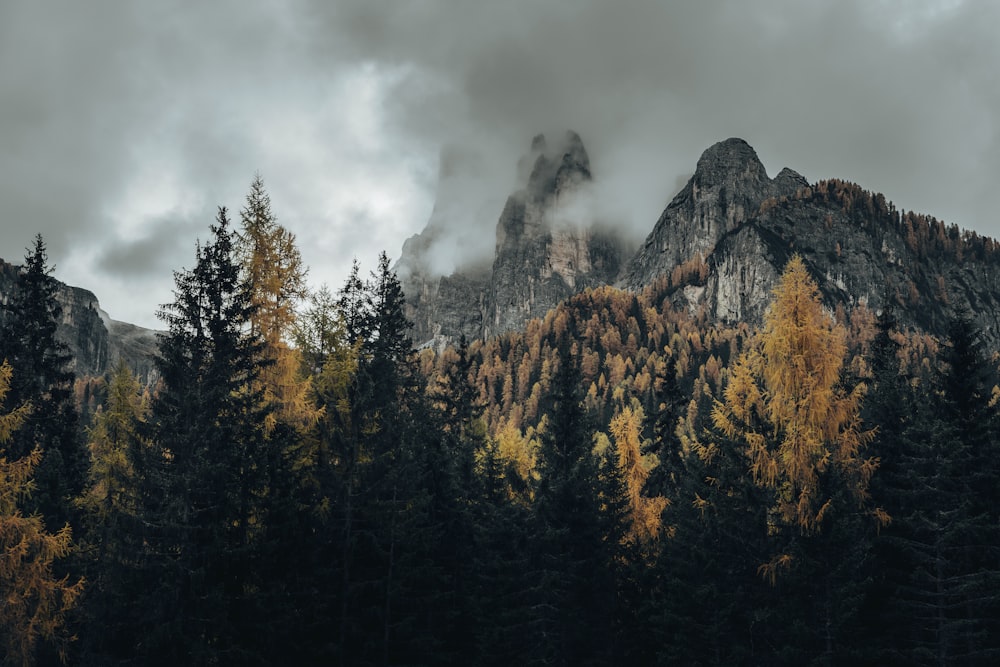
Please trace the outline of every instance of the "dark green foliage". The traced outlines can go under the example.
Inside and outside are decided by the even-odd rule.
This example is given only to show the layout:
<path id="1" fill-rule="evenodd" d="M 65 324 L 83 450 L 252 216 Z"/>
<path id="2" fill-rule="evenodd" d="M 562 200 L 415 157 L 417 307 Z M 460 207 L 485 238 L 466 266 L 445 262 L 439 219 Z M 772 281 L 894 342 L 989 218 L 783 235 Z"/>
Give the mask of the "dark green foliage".
<path id="1" fill-rule="evenodd" d="M 621 488 L 612 483 L 602 488 L 597 459 L 592 450 L 591 432 L 580 401 L 580 377 L 576 359 L 571 354 L 567 345 L 561 349 L 552 384 L 552 406 L 539 455 L 540 481 L 534 505 L 535 536 L 532 563 L 541 587 L 537 604 L 530 613 L 537 650 L 531 658 L 544 664 L 603 664 L 614 655 L 614 624 L 617 598 L 616 565 L 619 553 L 623 519 L 617 511 L 604 512 L 602 506 L 609 496 L 621 493 Z M 610 500 L 617 507 L 619 501 L 616 496 Z"/>
<path id="2" fill-rule="evenodd" d="M 252 330 L 253 307 L 224 209 L 191 270 L 176 273 L 175 301 L 161 310 L 166 327 L 150 415 L 120 407 L 110 436 L 124 455 L 116 470 L 94 448 L 90 480 L 68 464 L 80 442 L 60 433 L 74 429 L 65 351 L 53 338 L 59 313 L 40 238 L 28 258 L 19 293 L 5 307 L 2 349 L 25 379 L 14 401 L 31 400 L 61 418 L 37 422 L 34 438 L 45 438 L 53 472 L 36 497 L 51 522 L 81 511 L 86 518 L 77 562 L 87 565 L 80 640 L 71 657 L 79 664 L 605 665 L 993 664 L 1000 657 L 1000 444 L 992 391 L 996 378 L 968 318 L 956 318 L 937 359 L 900 366 L 905 352 L 890 310 L 883 312 L 866 363 L 851 366 L 867 384 L 862 428 L 878 427 L 868 454 L 881 459 L 865 503 L 847 492 L 850 482 L 831 466 L 816 495 L 832 499 L 831 508 L 809 531 L 782 522 L 774 511 L 776 490 L 755 485 L 741 435 L 725 437 L 708 420 L 749 329 L 721 330 L 669 310 L 669 297 L 586 292 L 519 334 L 435 354 L 413 353 L 402 292 L 384 253 L 374 273 L 363 280 L 357 263 L 338 296 L 318 295 L 313 311 L 300 317 L 299 351 L 311 401 L 322 410 L 314 425 L 268 420 L 270 407 L 257 387 L 267 357 Z M 642 406 L 648 414 L 640 438 L 643 455 L 656 455 L 642 494 L 668 498 L 659 537 L 629 537 L 631 496 L 614 448 L 595 450 L 616 408 Z M 517 464 L 537 465 L 526 477 L 491 431 L 508 414 L 497 406 L 524 409 L 512 431 Z M 108 398 L 91 434 L 122 393 L 89 385 L 83 398 L 89 405 Z M 880 506 L 893 518 L 877 532 L 870 510 Z M 102 485 L 114 481 L 121 493 L 102 496 Z"/>
<path id="3" fill-rule="evenodd" d="M 874 492 L 893 519 L 876 543 L 877 581 L 864 610 L 880 626 L 893 626 L 897 631 L 876 636 L 870 651 L 890 664 L 992 664 L 1000 651 L 997 641 L 1000 596 L 997 592 L 1000 581 L 1000 535 L 997 520 L 998 481 L 996 411 L 990 404 L 990 388 L 995 380 L 983 357 L 976 332 L 965 316 L 952 321 L 949 337 L 941 353 L 942 370 L 922 376 L 914 386 L 899 379 L 897 364 L 875 365 L 877 381 L 870 402 L 871 416 L 884 426 L 875 442 L 884 463 Z"/>
<path id="4" fill-rule="evenodd" d="M 767 615 L 774 593 L 758 573 L 758 566 L 769 558 L 767 539 L 767 495 L 747 478 L 745 460 L 733 442 L 721 441 L 715 454 L 692 452 L 679 456 L 671 473 L 677 491 L 663 515 L 664 524 L 673 528 L 673 536 L 664 540 L 653 571 L 650 596 L 644 601 L 659 664 L 723 665 L 736 664 L 767 664 L 773 659 L 774 643 L 767 637 Z"/>
<path id="5" fill-rule="evenodd" d="M 249 334 L 249 295 L 241 280 L 225 209 L 220 209 L 210 242 L 197 248 L 195 268 L 175 274 L 175 300 L 159 313 L 169 329 L 161 338 L 158 365 L 164 383 L 154 402 L 152 418 L 156 455 L 147 457 L 148 468 L 142 470 L 144 522 L 150 526 L 145 568 L 149 581 L 138 606 L 150 623 L 138 652 L 146 661 L 162 663 L 193 662 L 197 663 L 248 662 L 261 641 L 258 574 L 260 501 L 268 480 L 262 433 L 263 417 L 259 397 L 252 389 L 261 342 Z"/>
<path id="6" fill-rule="evenodd" d="M 43 457 L 35 475 L 36 490 L 28 501 L 28 511 L 42 513 L 49 530 L 57 530 L 75 517 L 70 501 L 82 491 L 87 468 L 86 457 L 79 431 L 78 415 L 73 399 L 74 374 L 67 368 L 71 359 L 67 346 L 56 339 L 57 324 L 62 316 L 61 307 L 56 299 L 57 283 L 52 276 L 43 239 L 39 234 L 25 256 L 25 263 L 18 277 L 16 288 L 8 303 L 2 304 L 3 316 L 0 332 L 0 360 L 7 359 L 13 369 L 13 383 L 2 407 L 7 410 L 26 402 L 32 405 L 32 412 L 7 446 L 10 459 L 24 457 L 36 446 L 43 448 Z"/>

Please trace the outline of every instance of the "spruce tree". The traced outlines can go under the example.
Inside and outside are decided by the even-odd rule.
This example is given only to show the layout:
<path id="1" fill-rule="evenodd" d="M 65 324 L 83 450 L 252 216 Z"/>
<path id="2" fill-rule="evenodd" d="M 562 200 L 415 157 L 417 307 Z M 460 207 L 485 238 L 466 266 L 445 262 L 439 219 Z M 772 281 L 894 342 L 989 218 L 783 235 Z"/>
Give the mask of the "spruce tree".
<path id="1" fill-rule="evenodd" d="M 87 487 L 80 501 L 87 529 L 83 557 L 87 564 L 88 590 L 82 651 L 84 663 L 90 664 L 127 659 L 133 654 L 137 620 L 130 612 L 130 601 L 143 584 L 136 562 L 143 551 L 141 501 L 139 495 L 143 487 L 140 472 L 151 451 L 147 435 L 148 397 L 124 360 L 120 359 L 110 375 L 106 402 L 95 414 L 89 431 L 90 467 Z"/>
<path id="2" fill-rule="evenodd" d="M 559 350 L 558 364 L 552 379 L 552 402 L 539 456 L 540 480 L 534 506 L 536 529 L 534 568 L 538 574 L 540 587 L 533 622 L 537 649 L 534 659 L 552 664 L 600 664 L 614 656 L 613 632 L 617 593 L 617 583 L 614 565 L 620 549 L 619 537 L 625 528 L 610 530 L 603 517 L 598 462 L 592 448 L 591 431 L 581 403 L 579 366 L 566 340 Z"/>
<path id="3" fill-rule="evenodd" d="M 195 268 L 175 273 L 175 301 L 163 307 L 159 314 L 169 329 L 160 339 L 160 356 L 156 361 L 164 383 L 151 409 L 156 443 L 160 453 L 155 469 L 146 473 L 152 488 L 144 489 L 156 532 L 149 540 L 154 580 L 148 592 L 155 625 L 142 645 L 143 658 L 152 662 L 247 662 L 254 656 L 253 645 L 262 638 L 256 563 L 259 556 L 260 527 L 255 523 L 268 478 L 263 443 L 264 412 L 257 386 L 262 342 L 249 328 L 253 309 L 247 284 L 243 281 L 225 208 L 220 208 L 210 242 L 197 248 Z"/>
<path id="4" fill-rule="evenodd" d="M 18 458 L 28 455 L 38 445 L 43 457 L 35 473 L 36 489 L 29 501 L 29 510 L 41 513 L 49 529 L 56 530 L 75 517 L 71 502 L 83 489 L 87 466 L 86 454 L 80 437 L 77 411 L 73 399 L 74 374 L 69 370 L 70 356 L 67 345 L 56 338 L 57 325 L 63 314 L 57 298 L 58 285 L 51 273 L 45 244 L 41 235 L 37 235 L 33 247 L 28 250 L 11 300 L 3 305 L 3 320 L 0 332 L 0 360 L 7 359 L 14 371 L 12 385 L 3 407 L 8 409 L 29 401 L 35 408 L 23 426 L 14 434 L 8 448 L 12 456 Z"/>

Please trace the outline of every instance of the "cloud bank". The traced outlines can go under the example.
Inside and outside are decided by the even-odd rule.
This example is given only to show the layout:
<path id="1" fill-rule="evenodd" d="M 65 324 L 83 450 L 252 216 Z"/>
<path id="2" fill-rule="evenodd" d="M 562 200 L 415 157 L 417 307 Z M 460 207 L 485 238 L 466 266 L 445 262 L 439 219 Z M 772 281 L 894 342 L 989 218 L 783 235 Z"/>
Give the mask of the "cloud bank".
<path id="1" fill-rule="evenodd" d="M 601 214 L 639 236 L 649 229 L 706 147 L 735 135 L 753 145 L 772 176 L 787 165 L 812 180 L 839 176 L 884 193 L 900 207 L 925 212 L 989 235 L 1000 235 L 992 197 L 1000 167 L 1000 44 L 993 34 L 1000 12 L 996 3 L 904 0 L 799 2 L 792 0 L 690 2 L 566 0 L 479 2 L 356 0 L 246 3 L 6 2 L 0 10 L 0 203 L 0 258 L 18 262 L 36 231 L 46 236 L 58 278 L 93 289 L 113 317 L 155 327 L 155 306 L 170 299 L 171 269 L 191 265 L 195 240 L 205 236 L 219 204 L 238 211 L 255 171 L 262 173 L 280 222 L 296 233 L 314 282 L 338 286 L 354 256 L 370 267 L 381 249 L 396 257 L 404 239 L 421 230 L 431 216 L 439 172 L 457 193 L 447 218 L 458 232 L 455 253 L 475 241 L 488 246 L 504 198 L 517 183 L 516 163 L 537 132 L 578 131 L 589 150 Z"/>

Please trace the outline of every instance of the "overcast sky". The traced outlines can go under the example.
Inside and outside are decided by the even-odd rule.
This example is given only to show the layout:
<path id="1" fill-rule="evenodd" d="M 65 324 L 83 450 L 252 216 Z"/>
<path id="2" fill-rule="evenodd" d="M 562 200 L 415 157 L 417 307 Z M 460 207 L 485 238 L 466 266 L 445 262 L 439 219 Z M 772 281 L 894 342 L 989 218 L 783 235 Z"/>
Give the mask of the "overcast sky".
<path id="1" fill-rule="evenodd" d="M 639 235 L 646 233 L 708 145 L 738 135 L 754 146 L 771 176 L 787 165 L 811 180 L 841 177 L 886 194 L 898 207 L 924 212 L 992 236 L 1000 235 L 995 195 L 1000 174 L 1000 3 L 974 0 L 695 1 L 495 0 L 337 0 L 249 2 L 0 0 L 0 258 L 19 263 L 36 232 L 44 234 L 58 279 L 93 290 L 113 318 L 157 328 L 156 306 L 171 299 L 172 270 L 192 266 L 195 241 L 206 238 L 218 204 L 238 212 L 255 172 L 261 173 L 279 221 L 296 234 L 313 283 L 339 287 L 353 256 L 368 270 L 383 248 L 395 259 L 405 238 L 421 230 L 431 213 L 442 155 L 462 202 L 452 207 L 485 227 L 480 237 L 489 246 L 503 199 L 514 185 L 516 161 L 538 131 L 577 130 L 588 148 L 604 212 Z"/>

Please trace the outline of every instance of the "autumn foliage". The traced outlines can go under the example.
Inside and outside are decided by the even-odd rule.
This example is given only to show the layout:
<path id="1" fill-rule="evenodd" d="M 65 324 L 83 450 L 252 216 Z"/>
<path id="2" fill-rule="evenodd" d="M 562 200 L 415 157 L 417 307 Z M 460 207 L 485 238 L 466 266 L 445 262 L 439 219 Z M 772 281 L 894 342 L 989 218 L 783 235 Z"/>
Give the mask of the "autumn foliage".
<path id="1" fill-rule="evenodd" d="M 801 258 L 796 256 L 789 262 L 774 293 L 775 298 L 765 317 L 764 329 L 736 363 L 721 401 L 717 401 L 712 414 L 714 424 L 725 436 L 743 442 L 754 482 L 775 491 L 775 515 L 780 524 L 796 526 L 804 532 L 818 530 L 833 500 L 822 480 L 835 468 L 856 503 L 863 502 L 877 462 L 864 456 L 864 448 L 873 434 L 861 426 L 859 412 L 865 386 L 861 383 L 846 391 L 842 387 L 842 371 L 847 352 L 845 331 L 823 309 L 816 284 L 810 277 Z"/>

